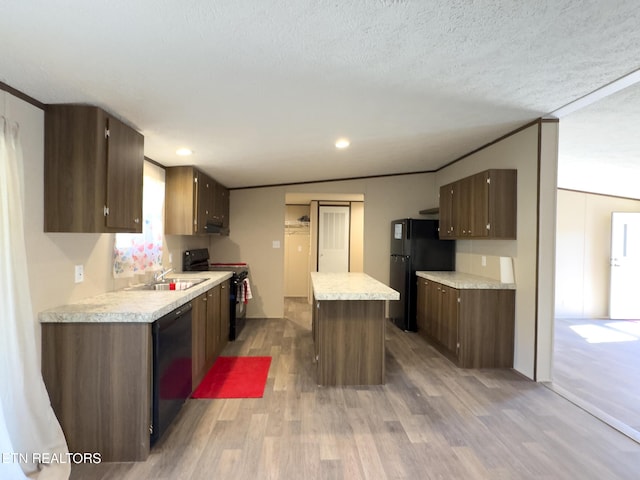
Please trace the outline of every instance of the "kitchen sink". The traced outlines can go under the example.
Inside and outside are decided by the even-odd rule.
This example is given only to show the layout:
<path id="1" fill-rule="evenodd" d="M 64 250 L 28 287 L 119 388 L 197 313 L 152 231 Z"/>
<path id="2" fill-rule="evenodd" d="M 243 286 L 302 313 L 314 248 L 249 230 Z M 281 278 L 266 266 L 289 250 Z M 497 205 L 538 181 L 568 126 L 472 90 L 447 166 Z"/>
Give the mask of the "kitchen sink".
<path id="1" fill-rule="evenodd" d="M 171 278 L 158 282 L 154 282 L 146 284 L 133 286 L 127 288 L 124 290 L 150 290 L 159 291 L 166 290 L 168 291 L 173 290 L 177 291 L 186 290 L 207 280 L 206 278 L 178 277 L 180 278 Z"/>

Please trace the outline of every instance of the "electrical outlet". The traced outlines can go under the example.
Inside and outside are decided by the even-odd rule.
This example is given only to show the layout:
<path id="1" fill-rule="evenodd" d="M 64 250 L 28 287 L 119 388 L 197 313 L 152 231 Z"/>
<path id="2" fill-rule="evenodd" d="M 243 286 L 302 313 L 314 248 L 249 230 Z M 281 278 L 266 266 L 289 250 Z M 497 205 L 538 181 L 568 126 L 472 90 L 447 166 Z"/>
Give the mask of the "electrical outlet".
<path id="1" fill-rule="evenodd" d="M 75 283 L 82 283 L 84 279 L 84 276 L 83 265 L 76 265 L 75 268 Z"/>
<path id="2" fill-rule="evenodd" d="M 276 240 L 272 241 L 272 248 L 277 249 L 281 248 L 280 247 L 280 242 L 279 240 Z"/>
<path id="3" fill-rule="evenodd" d="M 487 262 L 486 256 L 482 256 L 481 259 L 481 264 L 484 268 L 485 266 L 486 268 Z"/>

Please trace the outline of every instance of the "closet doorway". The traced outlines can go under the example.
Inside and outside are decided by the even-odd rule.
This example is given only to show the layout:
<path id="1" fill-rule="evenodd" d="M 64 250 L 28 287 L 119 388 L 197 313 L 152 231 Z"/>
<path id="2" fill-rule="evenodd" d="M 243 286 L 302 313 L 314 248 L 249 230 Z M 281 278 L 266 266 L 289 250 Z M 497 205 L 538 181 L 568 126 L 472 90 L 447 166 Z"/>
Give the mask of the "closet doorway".
<path id="1" fill-rule="evenodd" d="M 284 289 L 285 297 L 307 297 L 309 288 L 310 256 L 311 246 L 310 223 L 310 205 L 286 205 L 286 210 L 284 244 Z"/>

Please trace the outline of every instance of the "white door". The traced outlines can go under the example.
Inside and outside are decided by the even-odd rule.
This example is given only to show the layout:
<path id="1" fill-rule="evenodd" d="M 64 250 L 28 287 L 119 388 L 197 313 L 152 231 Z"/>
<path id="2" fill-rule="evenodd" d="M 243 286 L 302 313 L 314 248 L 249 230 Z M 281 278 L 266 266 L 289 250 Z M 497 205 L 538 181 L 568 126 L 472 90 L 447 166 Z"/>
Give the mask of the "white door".
<path id="1" fill-rule="evenodd" d="M 319 206 L 318 256 L 318 271 L 323 272 L 349 272 L 349 206 Z"/>
<path id="2" fill-rule="evenodd" d="M 638 289 L 638 277 L 640 273 L 640 213 L 628 212 L 613 212 L 612 217 L 610 277 L 610 294 L 609 313 L 611 319 L 640 319 L 640 293 Z"/>

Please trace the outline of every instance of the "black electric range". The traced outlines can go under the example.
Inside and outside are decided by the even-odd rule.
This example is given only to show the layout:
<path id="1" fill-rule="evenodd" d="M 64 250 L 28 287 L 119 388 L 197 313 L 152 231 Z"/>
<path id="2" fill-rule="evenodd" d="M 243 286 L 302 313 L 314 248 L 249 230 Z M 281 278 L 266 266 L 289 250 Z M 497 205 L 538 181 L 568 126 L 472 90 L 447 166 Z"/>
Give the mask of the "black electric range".
<path id="1" fill-rule="evenodd" d="M 183 272 L 204 271 L 232 271 L 232 276 L 230 282 L 230 319 L 229 340 L 232 341 L 236 339 L 245 325 L 246 315 L 246 307 L 248 300 L 246 293 L 247 289 L 245 281 L 248 277 L 249 271 L 247 263 L 209 263 L 209 253 L 207 248 L 186 250 L 183 254 Z"/>

